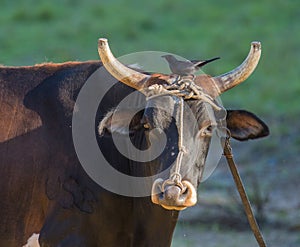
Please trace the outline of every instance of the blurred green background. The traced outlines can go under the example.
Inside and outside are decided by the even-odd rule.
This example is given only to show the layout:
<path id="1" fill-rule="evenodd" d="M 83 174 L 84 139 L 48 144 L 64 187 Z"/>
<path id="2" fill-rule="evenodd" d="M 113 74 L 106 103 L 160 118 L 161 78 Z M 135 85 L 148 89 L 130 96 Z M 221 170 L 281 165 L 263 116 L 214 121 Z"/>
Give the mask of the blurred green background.
<path id="1" fill-rule="evenodd" d="M 29 65 L 45 62 L 61 62 L 71 60 L 83 60 L 98 59 L 97 48 L 97 38 L 102 37 L 107 37 L 116 56 L 122 55 L 138 51 L 150 50 L 171 52 L 189 58 L 221 56 L 222 60 L 209 67 L 208 73 L 220 74 L 233 68 L 241 62 L 247 54 L 251 41 L 257 40 L 262 42 L 263 52 L 261 61 L 254 75 L 247 81 L 247 85 L 242 85 L 223 97 L 230 103 L 240 103 L 241 98 L 249 108 L 254 108 L 260 113 L 280 116 L 285 115 L 292 116 L 298 112 L 297 96 L 300 92 L 298 63 L 300 55 L 300 34 L 299 30 L 300 8 L 300 2 L 293 0 L 273 0 L 241 2 L 236 0 L 222 1 L 218 0 L 202 1 L 189 0 L 183 1 L 176 0 L 150 1 L 131 0 L 127 1 L 117 0 L 87 0 L 83 1 L 75 0 L 66 0 L 38 1 L 34 0 L 20 1 L 1 0 L 0 17 L 0 64 L 11 65 Z"/>
<path id="2" fill-rule="evenodd" d="M 289 196 L 283 188 L 299 188 L 299 157 L 300 135 L 299 126 L 300 107 L 299 103 L 300 85 L 299 59 L 300 55 L 300 2 L 295 0 L 262 0 L 247 1 L 229 0 L 225 1 L 217 0 L 202 1 L 198 0 L 166 0 L 162 1 L 120 0 L 64 0 L 40 1 L 30 0 L 22 1 L 0 0 L 0 65 L 30 65 L 46 62 L 62 62 L 70 60 L 84 61 L 98 59 L 97 42 L 99 37 L 109 38 L 110 45 L 115 55 L 119 56 L 134 52 L 148 50 L 171 52 L 190 59 L 219 57 L 223 58 L 204 69 L 208 74 L 216 75 L 229 71 L 241 63 L 248 53 L 251 41 L 260 41 L 262 45 L 262 55 L 261 60 L 255 72 L 246 82 L 226 93 L 222 97 L 223 105 L 230 108 L 245 108 L 256 113 L 267 122 L 271 130 L 271 136 L 264 140 L 243 145 L 234 144 L 238 159 L 243 162 L 242 173 L 250 176 L 246 181 L 252 192 L 254 201 L 257 195 L 256 189 L 252 190 L 254 178 L 259 179 L 261 190 L 272 199 L 263 203 L 267 216 L 272 204 L 282 200 L 290 205 Z M 297 228 L 297 223 L 290 223 L 289 212 L 300 212 L 300 201 L 291 209 L 283 206 L 273 212 L 283 221 L 284 226 Z M 203 193 L 214 189 L 222 190 L 230 185 L 222 180 L 224 173 L 217 173 L 213 182 L 204 183 Z M 187 234 L 176 233 L 174 246 L 191 246 L 199 246 L 188 239 Z M 287 245 L 287 241 L 281 242 L 277 239 L 271 246 L 296 246 L 300 246 L 300 236 Z M 220 240 L 220 245 L 204 245 L 207 246 L 224 246 L 224 240 Z M 272 198 L 271 194 L 277 193 L 280 199 Z M 234 237 L 228 246 L 234 246 Z M 293 196 L 299 198 L 299 191 Z M 266 216 L 268 222 L 274 222 Z M 210 243 L 214 243 L 214 237 L 212 237 Z M 290 184 L 297 183 L 296 187 Z"/>

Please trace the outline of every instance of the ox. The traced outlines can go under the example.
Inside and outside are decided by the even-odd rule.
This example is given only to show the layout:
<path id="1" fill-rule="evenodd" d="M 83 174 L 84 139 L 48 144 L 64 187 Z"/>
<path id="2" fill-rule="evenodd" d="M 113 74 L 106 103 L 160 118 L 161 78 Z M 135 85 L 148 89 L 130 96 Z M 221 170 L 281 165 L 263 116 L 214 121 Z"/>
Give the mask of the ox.
<path id="1" fill-rule="evenodd" d="M 166 93 L 149 96 L 146 91 L 156 86 L 165 88 L 177 79 L 173 75 L 157 74 L 148 75 L 129 68 L 121 63 L 113 56 L 105 39 L 99 39 L 99 52 L 102 62 L 71 62 L 60 64 L 43 64 L 30 67 L 0 67 L 0 202 L 0 246 L 22 246 L 33 233 L 40 233 L 39 240 L 41 246 L 170 246 L 179 211 L 196 203 L 197 199 L 196 189 L 201 180 L 208 151 L 213 128 L 217 121 L 213 122 L 205 108 L 211 108 L 214 112 L 218 106 L 215 101 L 216 97 L 247 79 L 257 65 L 261 50 L 260 43 L 253 42 L 248 56 L 240 66 L 229 72 L 219 76 L 198 75 L 193 80 L 205 97 L 185 99 L 181 112 L 178 104 L 183 101 L 181 96 Z M 76 98 L 88 78 L 103 65 L 110 74 L 122 83 L 118 83 L 111 88 L 102 102 L 97 113 L 94 128 L 99 146 L 109 163 L 122 173 L 132 176 L 150 176 L 170 167 L 170 171 L 174 176 L 171 180 L 168 176 L 154 179 L 149 196 L 133 197 L 116 194 L 98 185 L 84 170 L 77 157 L 72 138 L 72 113 L 80 110 L 80 106 L 74 111 Z M 112 134 L 129 137 L 136 147 L 143 150 L 149 148 L 150 131 L 159 128 L 167 135 L 166 149 L 155 160 L 144 162 L 133 161 L 119 153 L 112 140 Z M 268 135 L 268 127 L 255 115 L 246 111 L 232 111 L 227 111 L 226 122 L 233 138 L 240 140 L 254 139 Z M 126 110 L 117 112 L 111 111 L 127 95 L 136 91 L 142 92 L 142 97 L 146 95 L 146 107 L 135 115 L 130 121 L 129 129 L 124 128 L 123 123 L 130 114 Z M 161 108 L 156 107 L 161 98 L 171 113 L 178 111 L 182 124 L 181 135 L 176 124 L 177 119 L 169 116 Z M 185 107 L 190 108 L 197 122 L 189 121 Z M 177 162 L 180 156 L 180 165 L 175 172 L 172 164 Z M 186 152 L 181 151 L 180 142 L 184 145 Z M 111 121 L 114 114 L 116 121 Z M 160 138 L 158 133 L 155 138 Z"/>

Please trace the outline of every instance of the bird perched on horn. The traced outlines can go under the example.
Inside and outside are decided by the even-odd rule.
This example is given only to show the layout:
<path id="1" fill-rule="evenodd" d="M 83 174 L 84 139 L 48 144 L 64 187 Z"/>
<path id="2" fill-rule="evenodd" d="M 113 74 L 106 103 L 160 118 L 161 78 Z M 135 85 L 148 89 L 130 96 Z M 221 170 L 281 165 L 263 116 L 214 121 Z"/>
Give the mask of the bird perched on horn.
<path id="1" fill-rule="evenodd" d="M 218 59 L 220 59 L 220 57 L 216 57 L 211 59 L 205 60 L 187 60 L 183 61 L 181 60 L 177 60 L 173 55 L 167 54 L 169 55 L 163 55 L 162 57 L 166 59 L 169 65 L 169 67 L 172 73 L 181 76 L 187 76 L 191 75 L 194 76 L 197 71 L 202 67 L 208 63 L 209 63 Z"/>

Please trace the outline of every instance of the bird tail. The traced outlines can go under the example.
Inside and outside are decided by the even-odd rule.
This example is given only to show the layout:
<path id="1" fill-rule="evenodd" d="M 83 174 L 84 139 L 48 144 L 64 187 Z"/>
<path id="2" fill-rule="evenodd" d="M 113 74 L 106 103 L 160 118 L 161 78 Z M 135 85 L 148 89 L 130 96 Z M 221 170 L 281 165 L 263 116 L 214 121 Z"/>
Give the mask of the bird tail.
<path id="1" fill-rule="evenodd" d="M 199 68 L 213 61 L 220 59 L 220 57 L 214 57 L 214 58 L 202 61 L 201 61 L 197 64 L 196 65 L 197 68 Z"/>

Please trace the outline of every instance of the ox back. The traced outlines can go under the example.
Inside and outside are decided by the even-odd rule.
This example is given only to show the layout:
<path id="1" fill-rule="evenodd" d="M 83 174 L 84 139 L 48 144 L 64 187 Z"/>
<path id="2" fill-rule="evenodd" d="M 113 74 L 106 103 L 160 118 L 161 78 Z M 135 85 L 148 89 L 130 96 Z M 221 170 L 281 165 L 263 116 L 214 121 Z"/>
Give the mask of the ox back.
<path id="1" fill-rule="evenodd" d="M 0 246 L 12 247 L 22 246 L 33 233 L 40 233 L 40 246 L 170 246 L 173 232 L 178 216 L 178 211 L 166 210 L 159 206 L 152 203 L 149 197 L 141 198 L 133 198 L 120 196 L 107 191 L 92 181 L 81 167 L 75 152 L 72 139 L 72 114 L 76 98 L 81 88 L 90 75 L 102 65 L 98 62 L 72 62 L 60 64 L 44 64 L 31 67 L 0 67 L 0 218 Z M 113 87 L 98 113 L 96 122 L 104 116 L 105 112 L 115 106 L 124 96 L 134 90 L 120 83 Z M 128 161 L 124 157 L 115 154 L 108 140 L 102 140 L 106 143 L 102 148 L 112 162 L 121 170 L 126 173 L 131 174 Z"/>

